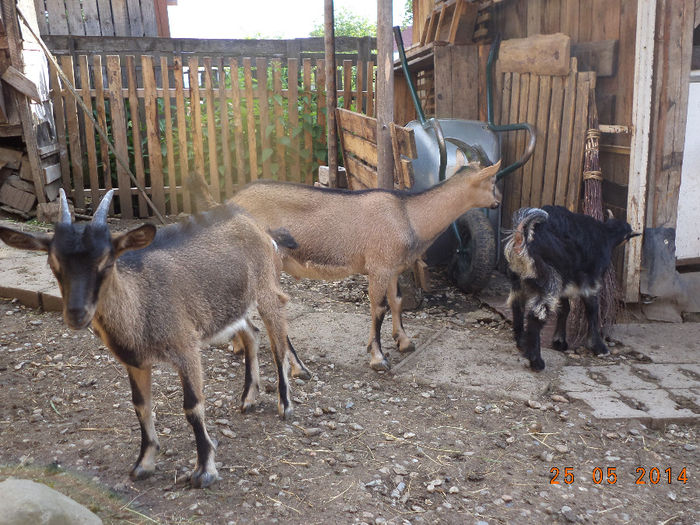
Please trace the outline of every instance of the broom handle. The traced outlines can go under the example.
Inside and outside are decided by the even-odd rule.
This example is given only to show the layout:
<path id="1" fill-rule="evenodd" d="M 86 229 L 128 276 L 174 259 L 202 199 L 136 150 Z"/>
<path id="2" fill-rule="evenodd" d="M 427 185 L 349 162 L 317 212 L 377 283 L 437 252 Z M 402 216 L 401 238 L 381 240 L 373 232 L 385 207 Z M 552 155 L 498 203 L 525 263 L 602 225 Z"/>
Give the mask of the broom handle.
<path id="1" fill-rule="evenodd" d="M 117 152 L 107 134 L 96 121 L 93 116 L 91 111 L 87 107 L 60 67 L 43 41 L 34 31 L 17 5 L 17 12 L 19 17 L 35 39 L 60 77 L 63 82 L 72 94 L 92 124 L 94 128 L 105 142 L 110 150 L 114 155 L 116 160 L 128 174 L 138 190 L 161 223 L 165 225 L 165 220 L 138 181 L 129 166 Z"/>

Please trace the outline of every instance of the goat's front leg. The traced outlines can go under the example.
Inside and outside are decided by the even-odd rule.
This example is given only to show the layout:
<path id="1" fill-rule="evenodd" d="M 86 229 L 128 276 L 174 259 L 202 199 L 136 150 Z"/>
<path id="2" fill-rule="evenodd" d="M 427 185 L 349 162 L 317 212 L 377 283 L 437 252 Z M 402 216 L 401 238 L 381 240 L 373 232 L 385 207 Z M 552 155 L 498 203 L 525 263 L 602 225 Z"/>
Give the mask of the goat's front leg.
<path id="1" fill-rule="evenodd" d="M 508 304 L 510 304 L 512 310 L 513 326 L 513 333 L 517 348 L 522 352 L 525 351 L 524 328 L 524 293 L 520 279 L 515 273 L 509 271 L 509 278 L 511 282 L 511 290 L 508 299 Z"/>
<path id="2" fill-rule="evenodd" d="M 311 379 L 311 373 L 299 357 L 289 337 L 287 336 L 286 340 L 289 353 L 288 355 L 291 367 L 291 373 L 292 377 L 307 380 Z"/>
<path id="3" fill-rule="evenodd" d="M 236 338 L 238 338 L 245 354 L 245 380 L 243 392 L 241 398 L 241 412 L 244 413 L 254 405 L 259 391 L 259 386 L 260 380 L 259 373 L 257 333 L 244 328 L 236 334 Z"/>
<path id="4" fill-rule="evenodd" d="M 388 300 L 392 318 L 392 335 L 397 344 L 399 352 L 407 352 L 414 351 L 415 347 L 406 334 L 402 322 L 402 299 L 400 287 L 398 282 L 399 274 L 392 277 L 388 290 Z"/>
<path id="5" fill-rule="evenodd" d="M 371 354 L 370 365 L 372 369 L 380 371 L 386 371 L 390 370 L 390 364 L 381 349 L 381 328 L 387 309 L 387 287 L 389 280 L 370 275 L 369 280 L 369 291 L 371 322 L 370 336 L 367 351 Z"/>
<path id="6" fill-rule="evenodd" d="M 527 316 L 527 326 L 523 337 L 526 356 L 529 360 L 532 369 L 539 372 L 545 368 L 545 364 L 541 356 L 541 340 L 540 335 L 541 331 L 544 326 L 550 311 L 550 307 L 545 296 L 537 295 Z"/>
<path id="7" fill-rule="evenodd" d="M 183 389 L 184 405 L 185 416 L 194 433 L 197 452 L 197 462 L 190 479 L 191 485 L 195 488 L 203 488 L 208 486 L 219 479 L 215 464 L 215 445 L 209 436 L 206 428 L 205 417 L 202 372 L 199 351 L 190 351 L 178 369 Z"/>
<path id="8" fill-rule="evenodd" d="M 561 297 L 559 303 L 557 310 L 557 319 L 556 326 L 552 341 L 552 348 L 559 351 L 563 352 L 568 349 L 568 344 L 566 338 L 566 325 L 570 310 L 570 300 L 566 297 Z"/>
<path id="9" fill-rule="evenodd" d="M 588 322 L 587 347 L 599 356 L 609 354 L 609 350 L 602 339 L 600 334 L 599 315 L 599 304 L 597 295 L 582 296 Z"/>
<path id="10" fill-rule="evenodd" d="M 132 391 L 132 401 L 140 424 L 141 434 L 141 447 L 139 457 L 130 472 L 130 477 L 135 480 L 147 478 L 155 472 L 155 458 L 160 448 L 154 424 L 152 410 L 151 379 L 151 366 L 140 368 L 126 366 Z"/>

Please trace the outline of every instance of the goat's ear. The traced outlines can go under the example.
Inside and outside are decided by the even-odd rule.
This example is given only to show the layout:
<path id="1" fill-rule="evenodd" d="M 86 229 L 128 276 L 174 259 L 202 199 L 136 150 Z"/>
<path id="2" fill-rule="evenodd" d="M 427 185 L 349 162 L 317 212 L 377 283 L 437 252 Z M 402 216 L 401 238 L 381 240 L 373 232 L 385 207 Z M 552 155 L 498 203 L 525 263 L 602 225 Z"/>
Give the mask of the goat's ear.
<path id="1" fill-rule="evenodd" d="M 501 161 L 499 160 L 498 162 L 490 166 L 486 167 L 481 170 L 480 174 L 484 179 L 493 177 L 497 174 L 500 169 Z"/>
<path id="2" fill-rule="evenodd" d="M 115 254 L 118 257 L 126 251 L 142 249 L 149 245 L 153 240 L 157 231 L 155 226 L 150 224 L 146 224 L 137 228 L 116 236 L 111 240 L 114 248 Z"/>
<path id="3" fill-rule="evenodd" d="M 47 251 L 52 238 L 52 236 L 47 234 L 35 233 L 21 232 L 8 228 L 0 226 L 0 238 L 9 246 L 19 249 L 41 251 Z"/>
<path id="4" fill-rule="evenodd" d="M 469 161 L 464 151 L 458 147 L 455 152 L 455 161 L 457 168 L 458 168 L 469 165 Z"/>

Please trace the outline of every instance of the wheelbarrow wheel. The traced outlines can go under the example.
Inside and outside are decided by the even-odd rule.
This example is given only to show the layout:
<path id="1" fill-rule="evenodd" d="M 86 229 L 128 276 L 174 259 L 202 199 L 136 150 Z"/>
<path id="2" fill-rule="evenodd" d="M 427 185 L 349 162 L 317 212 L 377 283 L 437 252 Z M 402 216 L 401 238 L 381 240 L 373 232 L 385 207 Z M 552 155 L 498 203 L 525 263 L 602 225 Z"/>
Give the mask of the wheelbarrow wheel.
<path id="1" fill-rule="evenodd" d="M 452 257 L 448 266 L 448 275 L 463 292 L 470 293 L 477 293 L 486 287 L 495 268 L 496 254 L 496 245 L 494 228 L 486 215 L 479 209 L 473 209 L 460 216 L 456 222 L 457 228 L 462 241 L 463 250 L 457 251 Z"/>

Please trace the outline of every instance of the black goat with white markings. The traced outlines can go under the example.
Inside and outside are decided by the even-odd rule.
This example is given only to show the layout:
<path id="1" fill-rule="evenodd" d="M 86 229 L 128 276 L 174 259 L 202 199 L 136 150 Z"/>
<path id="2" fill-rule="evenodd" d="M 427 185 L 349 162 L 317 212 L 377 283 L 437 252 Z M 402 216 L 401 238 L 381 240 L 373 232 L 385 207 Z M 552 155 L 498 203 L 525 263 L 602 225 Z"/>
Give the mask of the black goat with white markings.
<path id="1" fill-rule="evenodd" d="M 204 416 L 204 403 L 200 348 L 204 343 L 239 334 L 244 344 L 246 368 L 241 410 L 245 411 L 254 403 L 259 387 L 256 338 L 248 328 L 247 318 L 256 306 L 267 329 L 278 374 L 279 412 L 284 417 L 291 413 L 290 393 L 287 381 L 287 329 L 283 306 L 287 299 L 279 286 L 280 261 L 275 252 L 275 242 L 288 248 L 295 248 L 294 239 L 285 231 L 267 233 L 242 209 L 230 204 L 156 231 L 155 226 L 147 224 L 123 233 L 111 233 L 105 221 L 113 190 L 104 197 L 90 223 L 72 224 L 64 191 L 61 190 L 61 217 L 53 235 L 27 233 L 0 226 L 0 238 L 14 248 L 48 251 L 48 261 L 61 289 L 64 321 L 72 329 L 82 329 L 91 324 L 109 349 L 127 370 L 132 392 L 132 399 L 140 425 L 142 438 L 140 454 L 129 474 L 136 480 L 153 474 L 159 445 L 152 413 L 151 377 L 153 364 L 159 361 L 171 364 L 179 374 L 183 389 L 185 415 L 194 432 L 198 461 L 190 480 L 194 487 L 206 487 L 218 478 L 215 462 L 215 445 L 207 433 Z"/>
<path id="2" fill-rule="evenodd" d="M 518 349 L 524 352 L 534 370 L 542 370 L 545 366 L 540 350 L 540 333 L 550 312 L 556 311 L 558 316 L 552 346 L 559 351 L 567 350 L 566 323 L 570 310 L 570 298 L 581 297 L 584 305 L 588 322 L 587 346 L 597 355 L 609 354 L 608 349 L 601 337 L 598 316 L 599 303 L 598 298 L 603 276 L 611 261 L 613 249 L 637 234 L 633 233 L 629 224 L 610 216 L 604 223 L 586 215 L 573 213 L 560 206 L 545 206 L 541 208 L 521 208 L 513 214 L 513 230 L 506 239 L 504 254 L 509 266 L 508 276 L 511 282 L 511 291 L 508 301 L 512 308 L 514 335 Z M 523 319 L 527 313 L 527 328 Z"/>

